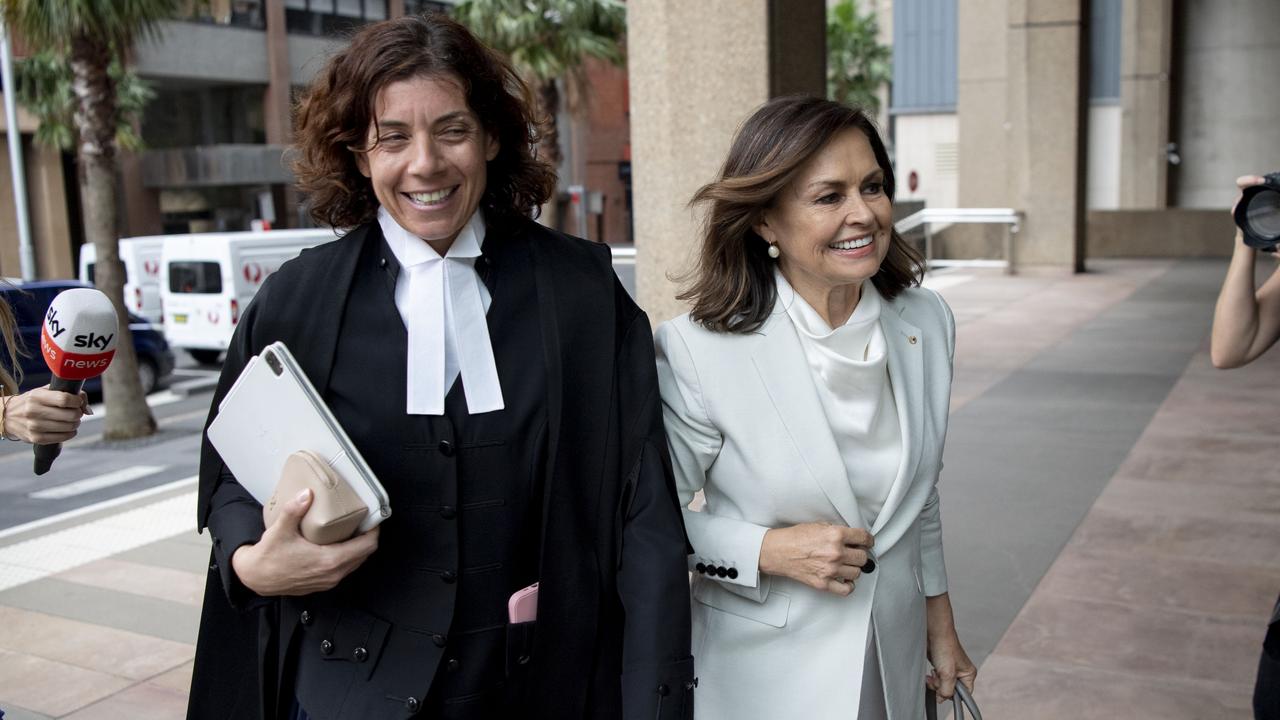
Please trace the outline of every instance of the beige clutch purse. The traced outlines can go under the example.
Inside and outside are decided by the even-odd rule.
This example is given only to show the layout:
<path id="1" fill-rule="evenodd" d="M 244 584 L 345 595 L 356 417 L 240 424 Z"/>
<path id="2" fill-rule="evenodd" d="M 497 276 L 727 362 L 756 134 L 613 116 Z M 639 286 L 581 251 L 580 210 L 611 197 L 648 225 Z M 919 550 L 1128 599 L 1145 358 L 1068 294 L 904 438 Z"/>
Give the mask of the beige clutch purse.
<path id="1" fill-rule="evenodd" d="M 264 521 L 269 527 L 280 512 L 280 506 L 305 489 L 311 489 L 313 496 L 312 504 L 301 523 L 301 534 L 308 540 L 317 544 L 327 544 L 350 539 L 368 513 L 367 507 L 351 486 L 316 453 L 304 450 L 295 452 L 287 458 L 274 492 L 263 510 Z"/>

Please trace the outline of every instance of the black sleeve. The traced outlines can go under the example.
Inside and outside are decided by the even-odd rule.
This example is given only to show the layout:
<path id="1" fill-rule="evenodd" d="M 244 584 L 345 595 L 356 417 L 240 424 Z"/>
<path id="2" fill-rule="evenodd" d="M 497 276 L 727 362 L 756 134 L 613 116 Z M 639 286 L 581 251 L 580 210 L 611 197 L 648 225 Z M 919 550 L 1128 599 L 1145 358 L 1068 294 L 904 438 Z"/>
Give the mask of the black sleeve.
<path id="1" fill-rule="evenodd" d="M 198 511 L 198 529 L 209 527 L 213 549 L 213 559 L 228 600 L 236 609 L 246 609 L 268 602 L 243 585 L 233 571 L 231 557 L 240 546 L 257 543 L 264 531 L 261 505 L 235 479 L 207 438 L 207 428 L 216 416 L 218 407 L 250 359 L 264 343 L 255 342 L 260 308 L 266 303 L 273 278 L 269 277 L 242 317 L 228 349 L 202 437 L 199 480 Z"/>
<path id="2" fill-rule="evenodd" d="M 690 596 L 686 557 L 688 546 L 662 423 L 652 337 L 648 318 L 638 312 L 625 335 L 619 359 L 619 396 L 623 410 L 626 456 L 636 458 L 625 478 L 621 516 L 622 529 L 617 584 L 625 615 L 622 690 L 624 718 L 637 720 L 691 718 L 693 713 L 693 693 L 696 683 L 691 652 Z"/>

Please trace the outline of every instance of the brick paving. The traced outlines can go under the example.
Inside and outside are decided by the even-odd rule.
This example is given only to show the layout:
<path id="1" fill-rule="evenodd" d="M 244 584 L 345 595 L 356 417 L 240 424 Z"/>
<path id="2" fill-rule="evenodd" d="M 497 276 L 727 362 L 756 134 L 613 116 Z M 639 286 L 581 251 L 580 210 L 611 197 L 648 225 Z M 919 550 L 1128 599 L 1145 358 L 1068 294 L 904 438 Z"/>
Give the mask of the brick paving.
<path id="1" fill-rule="evenodd" d="M 1207 359 L 1208 313 L 1226 266 L 1221 262 L 1111 261 L 1081 276 L 1031 271 L 1011 277 L 983 270 L 956 270 L 932 278 L 955 309 L 959 328 L 951 443 L 942 485 L 949 567 L 962 637 L 981 664 L 978 698 L 988 719 L 1250 718 L 1249 696 L 1264 624 L 1280 585 L 1280 486 L 1273 468 L 1280 466 L 1274 408 L 1280 406 L 1280 350 L 1239 371 L 1216 371 Z M 93 517 L 0 538 L 0 706 L 7 720 L 176 720 L 184 716 L 208 543 L 185 524 L 193 515 L 193 487 L 181 485 Z M 1058 427 L 1051 422 L 1023 428 L 999 399 L 1023 397 L 1020 382 L 1057 382 L 1032 400 L 1044 417 L 1089 418 L 1100 427 Z M 1036 451 L 989 458 L 974 438 L 1004 433 Z M 1056 483 L 1018 487 L 1006 480 L 984 482 L 984 461 Z M 1093 375 L 1070 372 L 1091 362 L 1102 369 Z M 1050 486 L 1066 494 L 1034 504 Z M 1080 389 L 1102 388 L 1101 398 L 1082 398 Z M 151 530 L 130 535 L 128 527 L 140 521 Z M 1007 540 L 1017 530 L 1030 540 Z"/>

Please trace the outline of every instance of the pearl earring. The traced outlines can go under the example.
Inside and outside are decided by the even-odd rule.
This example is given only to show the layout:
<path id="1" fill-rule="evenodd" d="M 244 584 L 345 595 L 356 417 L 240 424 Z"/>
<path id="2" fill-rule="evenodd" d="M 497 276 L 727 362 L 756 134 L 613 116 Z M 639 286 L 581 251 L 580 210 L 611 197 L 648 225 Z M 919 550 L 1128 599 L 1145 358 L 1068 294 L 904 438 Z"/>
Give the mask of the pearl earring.
<path id="1" fill-rule="evenodd" d="M 777 259 L 780 255 L 780 251 L 775 243 L 769 243 L 767 253 L 770 258 Z"/>

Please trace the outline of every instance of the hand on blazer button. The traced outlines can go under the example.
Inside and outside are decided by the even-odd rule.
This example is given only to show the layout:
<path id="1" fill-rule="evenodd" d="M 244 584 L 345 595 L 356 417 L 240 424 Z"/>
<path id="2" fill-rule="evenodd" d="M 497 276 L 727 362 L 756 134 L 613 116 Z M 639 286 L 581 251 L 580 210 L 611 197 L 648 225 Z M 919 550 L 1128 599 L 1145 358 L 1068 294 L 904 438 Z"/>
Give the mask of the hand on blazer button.
<path id="1" fill-rule="evenodd" d="M 874 537 L 867 530 L 821 523 L 806 523 L 801 525 L 767 530 L 761 548 L 759 565 L 761 572 L 788 577 L 811 587 L 843 596 L 853 593 L 856 582 L 863 572 L 873 572 L 875 565 L 869 550 L 874 546 Z"/>
<path id="2" fill-rule="evenodd" d="M 305 490 L 283 507 L 275 523 L 268 527 L 258 543 L 239 547 L 232 556 L 232 567 L 243 584 L 260 596 L 299 596 L 330 589 L 364 562 L 377 549 L 379 527 L 340 543 L 317 545 L 305 539 L 300 532 L 300 523 L 312 501 L 311 490 Z"/>

